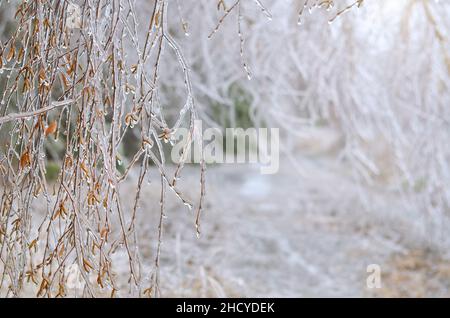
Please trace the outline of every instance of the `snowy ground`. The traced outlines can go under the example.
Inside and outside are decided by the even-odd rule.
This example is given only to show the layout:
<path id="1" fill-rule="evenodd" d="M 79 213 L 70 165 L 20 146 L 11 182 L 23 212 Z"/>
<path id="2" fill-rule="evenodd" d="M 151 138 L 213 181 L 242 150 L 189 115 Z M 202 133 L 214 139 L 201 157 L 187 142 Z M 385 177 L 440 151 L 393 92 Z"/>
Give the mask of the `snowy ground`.
<path id="1" fill-rule="evenodd" d="M 172 193 L 168 192 L 168 204 L 161 258 L 161 297 L 287 297 L 340 296 L 344 297 L 431 296 L 450 296 L 450 259 L 444 247 L 430 239 L 430 229 L 420 211 L 405 211 L 400 201 L 394 196 L 368 189 L 363 191 L 374 191 L 365 201 L 359 195 L 358 188 L 344 176 L 334 171 L 331 162 L 305 158 L 301 163 L 302 168 L 308 171 L 308 178 L 297 173 L 289 161 L 283 159 L 280 172 L 274 175 L 261 175 L 258 167 L 246 165 L 230 165 L 212 166 L 207 169 L 207 195 L 202 223 L 202 235 L 197 239 L 194 226 L 194 212 L 187 209 Z M 150 173 L 153 181 L 145 185 L 138 217 L 143 273 L 151 273 L 156 247 L 156 238 L 159 213 L 159 187 L 157 170 Z M 195 199 L 199 189 L 198 168 L 187 166 L 179 185 L 191 199 Z M 115 270 L 122 289 L 117 296 L 126 296 L 128 267 L 126 255 L 114 255 L 116 266 Z M 381 266 L 382 289 L 370 290 L 366 288 L 367 268 L 371 263 Z M 135 182 L 131 180 L 119 188 L 125 198 L 135 190 Z M 26 286 L 22 296 L 35 296 L 37 286 Z"/>
<path id="2" fill-rule="evenodd" d="M 392 197 L 387 203 L 385 194 L 374 194 L 365 208 L 362 204 L 357 191 L 350 191 L 353 185 L 344 183 L 345 178 L 325 171 L 317 161 L 305 161 L 312 178 L 303 178 L 292 170 L 290 162 L 284 162 L 279 174 L 268 176 L 260 175 L 258 167 L 244 166 L 218 166 L 209 168 L 207 172 L 207 197 L 206 211 L 202 219 L 202 236 L 197 239 L 193 225 L 194 216 L 179 204 L 172 204 L 169 208 L 162 255 L 161 272 L 162 296 L 208 296 L 212 297 L 237 296 L 249 297 L 376 296 L 449 296 L 450 276 L 450 262 L 444 255 L 444 249 L 430 241 L 426 229 L 422 232 L 424 219 L 417 215 L 405 213 Z M 370 290 L 366 288 L 367 268 L 369 264 L 379 264 L 382 272 L 382 289 Z M 157 197 L 149 186 L 143 196 L 146 200 L 142 205 L 142 212 L 150 214 L 157 210 Z M 195 170 L 187 169 L 184 181 L 188 191 L 196 188 L 198 177 Z M 156 231 L 148 230 L 148 235 Z M 146 247 L 141 251 L 146 254 Z"/>

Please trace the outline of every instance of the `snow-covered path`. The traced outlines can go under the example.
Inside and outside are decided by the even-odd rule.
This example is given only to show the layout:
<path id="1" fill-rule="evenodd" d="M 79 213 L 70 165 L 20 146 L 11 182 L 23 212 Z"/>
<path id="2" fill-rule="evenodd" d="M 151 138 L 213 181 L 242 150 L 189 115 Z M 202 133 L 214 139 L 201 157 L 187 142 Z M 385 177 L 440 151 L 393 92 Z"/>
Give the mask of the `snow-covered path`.
<path id="1" fill-rule="evenodd" d="M 162 255 L 161 270 L 162 296 L 208 296 L 212 297 L 235 296 L 253 297 L 368 296 L 437 296 L 448 295 L 447 287 L 450 283 L 450 264 L 443 256 L 442 250 L 437 249 L 414 230 L 414 226 L 421 222 L 402 214 L 401 205 L 392 202 L 377 201 L 375 195 L 369 209 L 362 205 L 356 191 L 350 191 L 352 186 L 328 172 L 322 174 L 318 166 L 311 165 L 310 169 L 317 169 L 310 179 L 303 178 L 289 168 L 289 163 L 283 165 L 279 174 L 268 176 L 260 175 L 258 167 L 244 166 L 218 166 L 209 168 L 207 172 L 208 187 L 205 213 L 202 219 L 202 236 L 197 239 L 193 225 L 194 216 L 181 205 L 172 202 L 169 208 Z M 382 273 L 382 289 L 370 290 L 366 288 L 367 268 L 371 263 L 380 265 Z M 188 169 L 184 177 L 187 192 L 193 191 L 198 177 L 193 169 Z M 157 205 L 148 205 L 153 192 L 148 187 L 142 207 L 143 211 L 157 210 Z M 155 196 L 153 202 L 158 202 Z"/>

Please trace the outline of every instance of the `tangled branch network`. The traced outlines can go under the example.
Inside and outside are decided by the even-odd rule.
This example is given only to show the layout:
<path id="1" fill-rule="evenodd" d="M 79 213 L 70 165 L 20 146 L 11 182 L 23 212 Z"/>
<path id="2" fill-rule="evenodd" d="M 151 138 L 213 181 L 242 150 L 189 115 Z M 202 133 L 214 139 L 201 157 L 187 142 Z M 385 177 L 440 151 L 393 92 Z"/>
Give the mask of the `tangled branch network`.
<path id="1" fill-rule="evenodd" d="M 296 144 L 312 127 L 327 126 L 341 136 L 342 143 L 336 160 L 348 166 L 359 187 L 371 186 L 398 195 L 406 209 L 418 208 L 444 217 L 449 205 L 450 191 L 446 183 L 450 176 L 448 139 L 450 64 L 448 37 L 450 9 L 448 3 L 428 0 L 341 0 L 262 1 L 258 0 L 212 1 L 125 0 L 0 1 L 3 16 L 14 16 L 14 21 L 0 22 L 2 37 L 0 43 L 0 134 L 2 138 L 0 157 L 1 184 L 0 219 L 0 291 L 8 296 L 20 296 L 25 284 L 35 285 L 35 295 L 42 297 L 67 296 L 72 272 L 79 271 L 82 281 L 81 296 L 158 296 L 160 256 L 167 192 L 172 192 L 189 209 L 194 209 L 193 222 L 198 233 L 205 189 L 205 166 L 200 164 L 200 197 L 192 204 L 178 187 L 185 162 L 178 163 L 170 175 L 164 150 L 179 127 L 189 127 L 190 135 L 182 151 L 187 154 L 193 142 L 197 142 L 194 120 L 200 118 L 210 125 L 238 125 L 243 103 L 251 125 L 283 128 L 283 151 L 295 162 Z M 142 189 L 149 177 L 150 166 L 156 166 L 160 188 L 160 213 L 153 269 L 147 273 L 142 268 L 137 218 Z M 124 210 L 120 187 L 136 169 L 137 179 L 132 208 Z M 114 254 L 121 251 L 129 274 L 127 287 L 119 286 L 114 272 Z M 57 179 L 53 184 L 47 180 L 47 161 L 50 157 L 59 164 Z M 122 158 L 121 148 L 129 137 L 139 141 L 129 158 Z M 33 214 L 34 202 L 44 202 L 45 212 L 38 222 Z M 361 195 L 365 204 L 373 204 L 371 196 Z M 297 166 L 303 177 L 310 178 L 303 167 Z M 54 142 L 61 146 L 60 152 L 54 153 Z"/>
<path id="2" fill-rule="evenodd" d="M 135 295 L 155 295 L 158 291 L 158 267 L 167 189 L 174 192 L 186 206 L 193 208 L 176 186 L 183 166 L 181 161 L 172 177 L 166 172 L 163 143 L 170 141 L 173 132 L 183 125 L 190 127 L 191 138 L 196 115 L 188 66 L 179 47 L 169 33 L 167 22 L 168 16 L 168 1 L 154 1 L 151 5 L 151 13 L 146 33 L 139 32 L 136 17 L 136 4 L 130 1 L 103 1 L 25 1 L 18 3 L 1 3 L 1 7 L 14 13 L 16 24 L 10 37 L 1 43 L 0 52 L 2 79 L 0 121 L 2 132 L 8 132 L 1 156 L 2 188 L 0 223 L 1 286 L 6 286 L 8 295 L 19 295 L 25 280 L 34 282 L 37 286 L 36 296 L 66 296 L 67 268 L 79 269 L 84 281 L 84 295 L 95 296 L 99 290 L 108 291 L 113 297 L 118 289 L 112 270 L 111 254 L 124 249 L 129 265 L 130 294 Z M 150 164 L 158 168 L 161 182 L 159 240 L 149 286 L 143 286 L 135 222 L 140 192 Z M 159 64 L 166 46 L 174 53 L 185 84 L 185 99 L 181 105 L 176 122 L 169 126 L 165 119 L 160 101 Z M 46 179 L 46 164 L 49 143 L 56 140 L 63 145 L 64 150 L 56 183 L 51 188 Z M 135 165 L 140 166 L 134 204 L 131 213 L 124 211 L 119 192 L 122 183 Z M 126 167 L 118 169 L 121 159 L 119 148 L 131 129 L 139 138 L 139 146 Z M 45 198 L 46 213 L 37 227 L 33 221 L 33 201 L 39 197 Z M 196 225 L 199 232 L 201 197 L 197 207 Z"/>
<path id="3" fill-rule="evenodd" d="M 281 128 L 283 151 L 300 173 L 302 182 L 309 182 L 317 179 L 299 151 L 308 143 L 312 149 L 314 165 L 328 173 L 339 173 L 344 183 L 330 187 L 331 194 L 338 188 L 353 193 L 366 210 L 400 211 L 415 221 L 423 234 L 439 244 L 449 245 L 447 236 L 450 189 L 447 184 L 450 176 L 448 139 L 450 114 L 447 106 L 450 100 L 449 2 L 431 0 L 301 1 L 265 1 L 265 7 L 255 6 L 256 1 L 220 2 L 219 11 L 211 10 L 207 0 L 184 7 L 183 15 L 204 17 L 191 22 L 189 46 L 180 38 L 185 55 L 195 69 L 193 75 L 194 91 L 199 92 L 197 107 L 203 119 L 211 124 L 240 125 L 239 116 L 242 112 L 243 99 L 248 105 L 249 118 L 253 125 Z M 321 138 L 331 136 L 337 139 L 332 148 L 321 149 Z M 332 164 L 320 165 L 324 157 L 333 159 Z M 338 206 L 342 198 L 338 196 L 333 199 Z M 210 37 L 210 41 L 201 41 L 206 37 Z M 173 69 L 166 74 L 175 74 Z"/>

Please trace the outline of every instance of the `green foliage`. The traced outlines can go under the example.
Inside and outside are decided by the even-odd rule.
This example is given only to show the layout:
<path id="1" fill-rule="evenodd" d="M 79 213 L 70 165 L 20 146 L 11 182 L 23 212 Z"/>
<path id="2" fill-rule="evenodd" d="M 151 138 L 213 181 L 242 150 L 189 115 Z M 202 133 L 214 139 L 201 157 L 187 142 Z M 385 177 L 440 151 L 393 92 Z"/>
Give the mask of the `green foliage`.
<path id="1" fill-rule="evenodd" d="M 47 181 L 51 181 L 52 182 L 56 181 L 60 171 L 60 165 L 57 163 L 53 161 L 48 161 L 46 165 L 46 177 Z"/>
<path id="2" fill-rule="evenodd" d="M 213 119 L 222 127 L 238 127 L 246 129 L 254 126 L 254 124 L 250 116 L 251 106 L 253 100 L 251 95 L 246 91 L 238 83 L 234 83 L 229 87 L 228 92 L 228 97 L 232 102 L 232 106 L 228 108 L 225 104 L 215 103 L 211 105 Z"/>

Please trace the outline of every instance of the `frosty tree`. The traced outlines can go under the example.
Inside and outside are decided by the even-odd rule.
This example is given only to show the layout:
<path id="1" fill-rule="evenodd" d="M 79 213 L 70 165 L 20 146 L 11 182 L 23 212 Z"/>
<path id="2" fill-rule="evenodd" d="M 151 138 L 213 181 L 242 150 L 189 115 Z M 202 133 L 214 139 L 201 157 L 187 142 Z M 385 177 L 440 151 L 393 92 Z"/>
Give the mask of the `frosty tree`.
<path id="1" fill-rule="evenodd" d="M 326 125 L 339 132 L 344 143 L 337 158 L 351 167 L 359 186 L 377 187 L 404 197 L 405 207 L 416 205 L 441 217 L 448 209 L 450 194 L 445 182 L 449 177 L 448 161 L 449 79 L 450 59 L 448 53 L 448 4 L 430 0 L 362 1 L 310 0 L 269 2 L 256 0 L 183 1 L 155 0 L 148 2 L 127 0 L 43 1 L 0 1 L 2 37 L 0 44 L 0 133 L 1 137 L 0 284 L 7 296 L 19 296 L 25 284 L 34 284 L 38 297 L 65 297 L 73 284 L 73 271 L 81 274 L 82 296 L 115 296 L 120 289 L 116 281 L 112 254 L 122 251 L 128 267 L 128 286 L 120 292 L 134 296 L 158 296 L 160 255 L 167 192 L 173 192 L 180 202 L 193 211 L 193 230 L 199 233 L 203 199 L 206 192 L 204 163 L 200 164 L 199 197 L 191 203 L 179 188 L 184 161 L 177 165 L 174 173 L 168 174 L 165 153 L 179 127 L 188 127 L 191 133 L 183 149 L 186 153 L 196 139 L 193 122 L 199 117 L 210 125 L 239 126 L 240 100 L 245 99 L 248 124 L 281 127 L 285 136 L 282 148 L 294 160 L 295 141 L 304 137 L 307 130 L 317 125 Z M 136 218 L 139 212 L 140 192 L 149 177 L 160 182 L 160 211 L 158 240 L 151 273 L 142 272 Z M 132 209 L 126 210 L 118 189 L 137 170 Z M 47 181 L 49 157 L 58 163 L 56 182 Z M 120 152 L 127 139 L 136 141 L 125 158 Z M 33 210 L 37 200 L 47 211 L 36 220 Z M 157 168 L 159 175 L 149 176 L 150 165 Z M 311 177 L 299 166 L 302 177 Z M 363 22 L 371 18 L 373 29 Z M 363 202 L 371 202 L 372 197 L 362 197 Z M 370 147 L 376 141 L 379 148 Z"/>
<path id="2" fill-rule="evenodd" d="M 111 270 L 110 254 L 117 249 L 125 249 L 129 264 L 129 280 L 134 295 L 152 294 L 156 292 L 158 282 L 157 271 L 153 274 L 151 286 L 142 286 L 134 221 L 137 211 L 141 186 L 151 162 L 159 168 L 161 185 L 161 236 L 167 188 L 174 192 L 185 205 L 192 207 L 177 188 L 177 181 L 183 167 L 182 162 L 172 177 L 166 173 L 162 143 L 170 140 L 173 131 L 182 125 L 192 126 L 193 120 L 197 117 L 188 67 L 180 49 L 168 31 L 168 1 L 154 1 L 145 34 L 139 34 L 134 3 L 119 1 L 84 1 L 79 3 L 66 1 L 22 1 L 15 9 L 16 26 L 12 34 L 1 46 L 1 70 L 4 75 L 1 101 L 2 129 L 8 132 L 1 159 L 2 179 L 1 227 L 2 284 L 8 285 L 8 294 L 18 295 L 25 280 L 38 284 L 37 296 L 64 296 L 66 292 L 66 267 L 73 265 L 80 269 L 85 283 L 85 296 L 95 296 L 97 288 L 109 290 L 112 297 L 117 289 Z M 160 101 L 159 62 L 165 48 L 173 50 L 185 79 L 185 99 L 180 107 L 178 119 L 169 126 L 165 119 Z M 50 139 L 60 140 L 64 147 L 56 184 L 50 189 L 46 177 L 47 146 Z M 123 211 L 118 189 L 136 164 L 140 169 L 133 210 L 130 214 Z M 123 171 L 117 171 L 121 160 L 118 149 L 126 135 L 135 132 L 139 137 L 140 145 Z M 32 204 L 34 199 L 43 196 L 48 212 L 37 229 L 32 226 Z M 155 260 L 156 271 L 159 264 L 159 250 Z M 199 216 L 201 207 L 201 198 L 196 210 Z M 1 3 L 12 11 L 12 4 Z M 87 276 L 96 275 L 95 283 Z"/>

